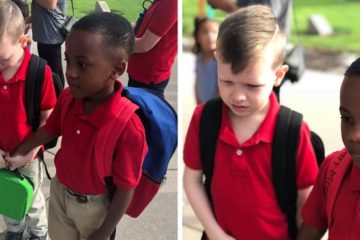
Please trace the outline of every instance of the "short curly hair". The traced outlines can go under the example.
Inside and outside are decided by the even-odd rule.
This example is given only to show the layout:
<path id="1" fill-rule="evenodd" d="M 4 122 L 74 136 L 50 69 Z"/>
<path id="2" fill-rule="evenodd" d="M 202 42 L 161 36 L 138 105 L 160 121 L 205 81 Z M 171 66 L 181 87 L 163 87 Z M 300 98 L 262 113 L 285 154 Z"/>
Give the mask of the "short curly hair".
<path id="1" fill-rule="evenodd" d="M 360 58 L 358 58 L 353 62 L 351 64 L 346 71 L 344 75 L 347 77 L 352 76 L 359 75 L 360 77 Z"/>
<path id="2" fill-rule="evenodd" d="M 101 13 L 92 13 L 83 17 L 73 25 L 72 30 L 80 30 L 89 32 L 94 33 L 98 33 L 102 35 L 104 39 L 104 47 L 120 49 L 124 50 L 127 55 L 127 59 L 131 54 L 134 47 L 134 43 L 135 39 L 134 32 L 129 21 L 122 16 L 114 13 L 106 12 Z"/>

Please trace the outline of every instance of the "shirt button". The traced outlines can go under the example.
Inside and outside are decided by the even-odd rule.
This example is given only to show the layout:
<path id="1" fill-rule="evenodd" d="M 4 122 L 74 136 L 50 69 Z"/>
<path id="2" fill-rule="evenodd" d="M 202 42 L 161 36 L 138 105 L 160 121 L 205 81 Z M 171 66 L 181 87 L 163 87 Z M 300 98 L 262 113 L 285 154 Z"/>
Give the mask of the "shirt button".
<path id="1" fill-rule="evenodd" d="M 236 150 L 236 154 L 237 156 L 241 156 L 243 152 L 241 149 L 237 149 L 239 150 Z"/>
<path id="2" fill-rule="evenodd" d="M 4 89 L 6 90 L 7 89 L 7 85 L 4 85 L 3 88 Z"/>
<path id="3" fill-rule="evenodd" d="M 80 135 L 78 134 L 80 134 L 80 130 L 76 130 L 76 134 Z"/>

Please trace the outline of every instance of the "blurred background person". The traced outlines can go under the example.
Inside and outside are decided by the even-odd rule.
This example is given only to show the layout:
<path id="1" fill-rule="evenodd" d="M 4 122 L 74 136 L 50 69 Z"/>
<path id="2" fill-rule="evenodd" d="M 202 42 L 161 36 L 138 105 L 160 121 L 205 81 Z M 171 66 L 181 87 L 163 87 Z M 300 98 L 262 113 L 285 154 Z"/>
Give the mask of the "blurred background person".
<path id="1" fill-rule="evenodd" d="M 195 85 L 195 95 L 197 104 L 204 103 L 210 99 L 218 96 L 217 71 L 217 63 L 214 56 L 214 52 L 216 47 L 216 42 L 219 26 L 219 24 L 214 20 L 207 17 L 196 17 L 194 22 L 195 24 L 193 35 L 195 42 L 195 44 L 192 50 L 196 56 L 195 73 L 196 78 Z"/>

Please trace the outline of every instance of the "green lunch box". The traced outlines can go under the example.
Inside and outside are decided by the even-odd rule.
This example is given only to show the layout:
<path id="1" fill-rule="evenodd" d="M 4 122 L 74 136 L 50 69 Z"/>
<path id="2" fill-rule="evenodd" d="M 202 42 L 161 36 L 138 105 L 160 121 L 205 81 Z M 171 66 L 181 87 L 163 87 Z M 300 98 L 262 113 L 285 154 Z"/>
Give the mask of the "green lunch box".
<path id="1" fill-rule="evenodd" d="M 31 182 L 18 171 L 11 171 L 7 169 L 0 169 L 0 214 L 13 219 L 19 221 L 23 220 L 27 213 L 30 207 L 32 202 L 33 192 L 33 186 Z"/>

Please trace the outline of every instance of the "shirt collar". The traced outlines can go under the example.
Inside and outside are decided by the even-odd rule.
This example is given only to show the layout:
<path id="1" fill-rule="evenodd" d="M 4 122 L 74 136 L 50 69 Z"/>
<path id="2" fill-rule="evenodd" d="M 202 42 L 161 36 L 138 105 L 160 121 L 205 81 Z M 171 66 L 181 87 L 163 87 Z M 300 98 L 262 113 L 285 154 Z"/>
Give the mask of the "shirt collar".
<path id="1" fill-rule="evenodd" d="M 93 112 L 90 114 L 85 114 L 83 108 L 84 104 L 84 100 L 76 100 L 74 107 L 76 109 L 73 114 L 80 118 L 87 121 L 91 124 L 97 128 L 99 128 L 103 126 L 107 121 L 107 120 L 112 119 L 114 115 L 118 112 L 118 108 L 120 103 L 121 95 L 123 88 L 122 84 L 118 81 L 115 81 L 114 94 L 102 104 Z"/>
<path id="2" fill-rule="evenodd" d="M 360 168 L 359 168 L 354 164 L 352 164 L 352 166 L 350 178 L 350 187 L 352 191 L 360 191 Z"/>
<path id="3" fill-rule="evenodd" d="M 246 146 L 257 145 L 260 141 L 268 143 L 271 143 L 272 141 L 276 123 L 280 107 L 279 103 L 278 103 L 276 95 L 272 92 L 269 97 L 269 109 L 263 121 L 260 125 L 258 129 L 253 135 L 253 136 L 241 145 Z M 235 142 L 237 146 L 238 142 L 236 139 L 235 134 L 231 125 L 229 114 L 229 108 L 223 103 L 222 116 L 222 121 L 220 133 L 219 138 L 223 141 L 233 146 Z"/>
<path id="4" fill-rule="evenodd" d="M 31 56 L 30 52 L 27 46 L 24 48 L 24 56 L 22 62 L 20 66 L 12 78 L 5 82 L 5 81 L 2 75 L 0 73 L 0 81 L 2 84 L 7 83 L 5 84 L 13 83 L 19 81 L 25 81 L 27 74 L 29 64 Z"/>

